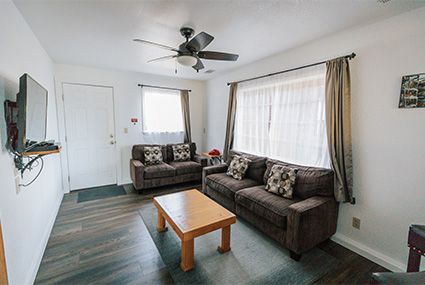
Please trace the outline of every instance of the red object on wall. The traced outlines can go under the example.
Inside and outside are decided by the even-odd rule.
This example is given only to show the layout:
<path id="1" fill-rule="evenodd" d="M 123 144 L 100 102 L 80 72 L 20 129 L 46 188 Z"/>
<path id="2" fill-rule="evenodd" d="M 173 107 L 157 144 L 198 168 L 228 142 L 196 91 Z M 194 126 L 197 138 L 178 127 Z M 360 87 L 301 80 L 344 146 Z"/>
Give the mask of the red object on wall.
<path id="1" fill-rule="evenodd" d="M 138 121 L 138 119 L 136 118 L 131 118 L 131 122 L 133 123 L 137 123 Z"/>

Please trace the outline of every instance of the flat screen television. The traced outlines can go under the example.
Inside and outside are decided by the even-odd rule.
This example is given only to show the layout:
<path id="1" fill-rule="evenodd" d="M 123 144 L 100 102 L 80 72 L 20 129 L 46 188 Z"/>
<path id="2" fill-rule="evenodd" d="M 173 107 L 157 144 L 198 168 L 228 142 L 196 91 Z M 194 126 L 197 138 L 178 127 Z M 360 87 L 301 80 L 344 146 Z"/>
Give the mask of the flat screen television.
<path id="1" fill-rule="evenodd" d="M 47 107 L 48 91 L 31 77 L 27 74 L 20 76 L 19 92 L 17 95 L 16 103 L 10 102 L 4 105 L 13 107 L 6 110 L 6 114 L 13 114 L 5 121 L 9 120 L 8 125 L 8 146 L 10 147 L 16 152 L 20 154 L 25 152 L 27 141 L 33 141 L 40 142 L 45 141 L 46 137 L 47 115 Z"/>

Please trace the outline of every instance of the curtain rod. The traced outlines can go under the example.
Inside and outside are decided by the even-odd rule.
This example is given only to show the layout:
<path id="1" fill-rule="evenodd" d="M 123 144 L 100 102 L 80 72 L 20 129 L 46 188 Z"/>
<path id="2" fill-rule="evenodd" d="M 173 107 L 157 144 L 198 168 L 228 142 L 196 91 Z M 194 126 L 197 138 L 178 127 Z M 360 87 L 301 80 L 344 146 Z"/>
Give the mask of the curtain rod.
<path id="1" fill-rule="evenodd" d="M 275 75 L 284 73 L 301 69 L 310 67 L 321 64 L 325 63 L 330 60 L 325 60 L 327 61 L 323 61 L 307 65 L 299 67 L 286 70 L 273 73 L 265 75 L 255 77 L 238 81 L 230 82 L 227 83 L 227 85 L 229 85 L 235 83 L 240 83 L 263 78 L 273 76 Z M 343 57 L 347 58 L 351 60 L 352 59 L 357 55 L 353 52 L 352 54 L 346 55 L 338 58 L 342 58 Z M 333 58 L 336 59 L 338 59 L 337 58 Z"/>
<path id="2" fill-rule="evenodd" d="M 168 87 L 157 86 L 142 84 L 138 84 L 138 86 L 142 88 L 145 87 L 155 88 L 164 89 L 170 90 L 185 91 L 191 92 L 191 90 L 185 89 L 172 88 Z"/>

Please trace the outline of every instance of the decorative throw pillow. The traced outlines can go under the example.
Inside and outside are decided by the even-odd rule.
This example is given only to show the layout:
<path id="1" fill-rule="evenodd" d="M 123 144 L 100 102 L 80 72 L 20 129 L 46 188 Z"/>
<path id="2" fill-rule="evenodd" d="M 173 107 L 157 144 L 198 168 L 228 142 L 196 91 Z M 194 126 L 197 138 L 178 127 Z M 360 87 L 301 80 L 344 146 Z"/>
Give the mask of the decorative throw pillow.
<path id="1" fill-rule="evenodd" d="M 235 155 L 230 163 L 230 164 L 226 173 L 226 175 L 231 176 L 236 179 L 241 181 L 246 172 L 249 166 L 250 160 L 246 158 L 236 155 Z"/>
<path id="2" fill-rule="evenodd" d="M 274 165 L 271 169 L 268 179 L 266 187 L 267 191 L 275 194 L 280 195 L 286 198 L 292 198 L 293 190 L 293 185 L 295 184 L 296 174 L 298 170 L 283 166 L 279 165 Z"/>
<path id="3" fill-rule="evenodd" d="M 162 147 L 160 146 L 157 146 L 153 147 L 144 147 L 143 152 L 144 152 L 145 164 L 148 165 L 162 164 L 163 162 Z"/>
<path id="4" fill-rule="evenodd" d="M 172 146 L 173 152 L 174 161 L 189 161 L 191 157 L 190 149 L 190 145 L 188 144 L 182 144 L 178 145 L 174 145 Z"/>

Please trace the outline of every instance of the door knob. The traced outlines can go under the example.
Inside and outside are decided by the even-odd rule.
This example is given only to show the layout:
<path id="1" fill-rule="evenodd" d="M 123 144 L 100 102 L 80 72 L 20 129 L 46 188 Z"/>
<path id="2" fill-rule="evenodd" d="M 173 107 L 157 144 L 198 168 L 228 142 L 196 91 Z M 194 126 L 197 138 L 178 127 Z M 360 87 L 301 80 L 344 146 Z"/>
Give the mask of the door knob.
<path id="1" fill-rule="evenodd" d="M 111 146 L 112 145 L 116 143 L 114 141 L 110 141 Z"/>
<path id="2" fill-rule="evenodd" d="M 112 134 L 110 134 L 110 138 L 113 138 L 115 136 Z"/>

